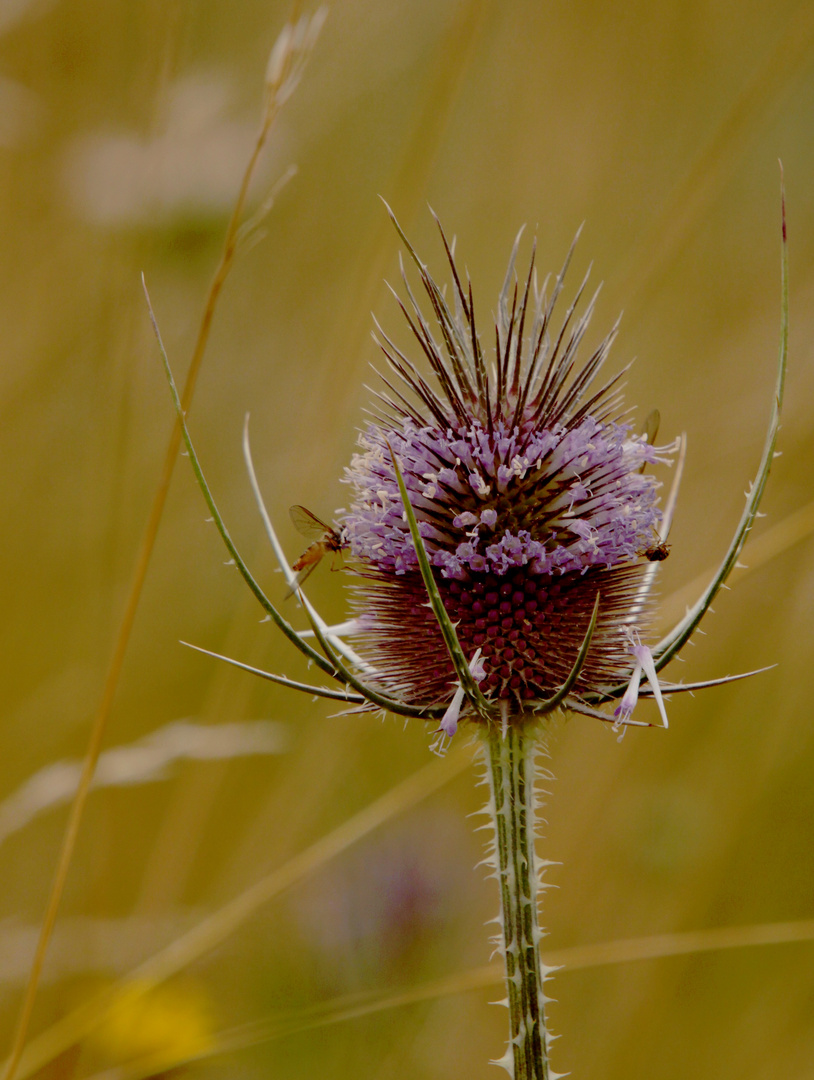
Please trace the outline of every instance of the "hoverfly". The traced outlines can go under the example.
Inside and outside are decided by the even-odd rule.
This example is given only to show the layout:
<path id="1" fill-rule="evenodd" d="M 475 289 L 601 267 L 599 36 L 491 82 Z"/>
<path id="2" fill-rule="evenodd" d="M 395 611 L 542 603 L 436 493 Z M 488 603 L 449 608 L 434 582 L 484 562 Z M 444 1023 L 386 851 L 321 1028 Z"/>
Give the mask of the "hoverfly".
<path id="1" fill-rule="evenodd" d="M 286 596 L 292 595 L 304 582 L 327 553 L 338 553 L 350 546 L 346 528 L 336 530 L 301 505 L 295 505 L 290 508 L 290 517 L 296 529 L 312 542 L 291 567 L 298 574 Z"/>

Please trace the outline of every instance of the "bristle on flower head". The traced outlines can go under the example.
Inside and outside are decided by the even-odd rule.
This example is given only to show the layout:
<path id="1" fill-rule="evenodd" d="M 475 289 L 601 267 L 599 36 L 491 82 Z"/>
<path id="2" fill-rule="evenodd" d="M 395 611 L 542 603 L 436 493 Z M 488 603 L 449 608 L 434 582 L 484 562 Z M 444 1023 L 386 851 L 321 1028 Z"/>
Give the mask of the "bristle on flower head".
<path id="1" fill-rule="evenodd" d="M 585 282 L 555 332 L 551 319 L 571 253 L 549 296 L 537 286 L 532 260 L 522 287 L 515 279 L 516 242 L 498 305 L 495 344 L 489 356 L 476 327 L 471 284 L 461 279 L 442 230 L 453 285 L 452 307 L 401 234 L 418 269 L 440 332 L 439 344 L 403 273 L 410 308 L 398 301 L 438 384 L 434 386 L 385 334 L 380 345 L 401 386 L 386 379 L 380 418 L 360 435 L 360 447 L 344 477 L 354 491 L 351 507 L 340 519 L 362 575 L 355 599 L 366 630 L 366 642 L 383 684 L 407 701 L 428 705 L 450 699 L 456 679 L 437 621 L 429 608 L 389 449 L 395 453 L 443 601 L 467 658 L 481 650 L 481 692 L 489 699 L 507 699 L 524 711 L 548 696 L 568 677 L 600 593 L 598 623 L 576 692 L 620 683 L 631 675 L 630 626 L 641 626 L 644 558 L 660 522 L 656 480 L 642 469 L 668 457 L 671 448 L 657 449 L 620 419 L 622 400 L 614 378 L 596 390 L 590 389 L 615 337 L 615 327 L 582 365 L 576 358 L 594 303 L 574 322 L 574 312 Z"/>

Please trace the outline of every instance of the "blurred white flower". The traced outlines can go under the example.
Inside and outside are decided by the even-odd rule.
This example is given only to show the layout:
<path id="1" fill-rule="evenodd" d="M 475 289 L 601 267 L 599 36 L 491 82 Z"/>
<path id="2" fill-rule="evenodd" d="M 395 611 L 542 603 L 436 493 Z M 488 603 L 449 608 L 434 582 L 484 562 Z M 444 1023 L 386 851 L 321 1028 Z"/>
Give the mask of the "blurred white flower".
<path id="1" fill-rule="evenodd" d="M 78 215 L 101 225 L 162 224 L 173 217 L 229 212 L 242 176 L 244 164 L 257 133 L 257 120 L 237 121 L 227 117 L 232 95 L 225 82 L 211 73 L 179 79 L 170 90 L 165 118 L 158 133 L 150 138 L 127 132 L 97 131 L 78 136 L 68 148 L 63 174 L 69 197 Z"/>
<path id="2" fill-rule="evenodd" d="M 193 907 L 146 915 L 128 915 L 120 918 L 92 916 L 63 916 L 57 925 L 43 976 L 43 982 L 52 983 L 61 979 L 94 973 L 125 975 L 162 945 L 171 942 L 186 932 L 202 918 L 201 912 Z M 0 919 L 0 988 L 25 983 L 40 933 L 40 924 L 27 924 L 14 916 Z"/>
<path id="3" fill-rule="evenodd" d="M 53 5 L 54 0 L 0 0 L 0 34 L 5 33 L 28 15 L 38 15 Z"/>
<path id="4" fill-rule="evenodd" d="M 163 780 L 171 775 L 171 766 L 182 760 L 221 760 L 235 757 L 281 753 L 287 749 L 288 741 L 285 725 L 277 721 L 256 721 L 203 725 L 185 721 L 175 721 L 133 743 L 105 751 L 100 756 L 93 780 L 94 788 L 132 785 Z M 44 811 L 69 801 L 76 791 L 82 769 L 82 761 L 59 761 L 46 766 L 33 775 L 0 804 L 0 844 Z"/>

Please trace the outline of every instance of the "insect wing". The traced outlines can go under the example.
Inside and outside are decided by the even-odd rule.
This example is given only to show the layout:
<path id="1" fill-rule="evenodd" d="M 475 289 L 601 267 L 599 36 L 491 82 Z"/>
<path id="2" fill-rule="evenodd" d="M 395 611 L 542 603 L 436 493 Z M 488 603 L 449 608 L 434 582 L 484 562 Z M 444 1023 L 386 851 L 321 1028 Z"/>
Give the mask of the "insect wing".
<path id="1" fill-rule="evenodd" d="M 286 600 L 297 592 L 297 591 L 304 583 L 319 563 L 321 559 L 317 558 L 304 566 L 299 572 L 285 595 Z"/>
<path id="2" fill-rule="evenodd" d="M 660 426 L 660 413 L 658 409 L 653 409 L 645 419 L 642 429 L 642 433 L 646 438 L 649 445 L 653 446 Z"/>
<path id="3" fill-rule="evenodd" d="M 649 413 L 644 422 L 641 433 L 647 441 L 648 445 L 653 446 L 660 424 L 660 413 L 658 409 L 654 409 Z M 643 474 L 647 466 L 646 461 L 638 471 Z"/>
<path id="4" fill-rule="evenodd" d="M 326 536 L 334 533 L 334 529 L 311 512 L 301 505 L 293 505 L 289 511 L 292 522 L 300 534 L 307 538 L 318 541 Z"/>

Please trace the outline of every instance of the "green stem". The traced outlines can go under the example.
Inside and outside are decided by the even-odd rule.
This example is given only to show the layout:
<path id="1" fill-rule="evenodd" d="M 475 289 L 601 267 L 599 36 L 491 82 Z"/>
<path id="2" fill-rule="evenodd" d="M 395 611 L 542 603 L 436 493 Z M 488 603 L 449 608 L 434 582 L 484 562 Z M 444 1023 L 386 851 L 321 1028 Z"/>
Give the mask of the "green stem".
<path id="1" fill-rule="evenodd" d="M 514 1080 L 552 1080 L 557 1075 L 550 1070 L 548 1055 L 549 1037 L 545 1021 L 543 984 L 546 972 L 540 960 L 539 942 L 542 936 L 537 917 L 538 867 L 534 851 L 536 805 L 533 756 L 536 738 L 510 723 L 503 730 L 498 726 L 489 729 L 485 737 L 485 752 L 491 796 L 489 806 L 495 831 L 492 863 L 500 889 L 501 911 L 497 921 L 501 928 L 499 939 L 500 950 L 504 958 L 510 1026 L 510 1038 L 505 1056 L 496 1063 L 505 1067 Z"/>

